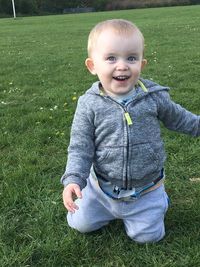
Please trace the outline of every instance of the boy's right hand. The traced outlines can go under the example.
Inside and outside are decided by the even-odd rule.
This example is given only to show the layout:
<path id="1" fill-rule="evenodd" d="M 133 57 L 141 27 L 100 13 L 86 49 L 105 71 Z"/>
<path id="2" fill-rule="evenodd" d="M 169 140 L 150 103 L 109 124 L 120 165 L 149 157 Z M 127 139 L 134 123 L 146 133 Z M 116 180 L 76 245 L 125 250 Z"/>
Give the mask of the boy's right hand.
<path id="1" fill-rule="evenodd" d="M 64 188 L 63 193 L 63 201 L 64 205 L 68 211 L 74 213 L 78 208 L 79 207 L 75 204 L 74 199 L 78 197 L 78 198 L 82 198 L 82 194 L 80 188 L 78 184 L 69 184 Z"/>

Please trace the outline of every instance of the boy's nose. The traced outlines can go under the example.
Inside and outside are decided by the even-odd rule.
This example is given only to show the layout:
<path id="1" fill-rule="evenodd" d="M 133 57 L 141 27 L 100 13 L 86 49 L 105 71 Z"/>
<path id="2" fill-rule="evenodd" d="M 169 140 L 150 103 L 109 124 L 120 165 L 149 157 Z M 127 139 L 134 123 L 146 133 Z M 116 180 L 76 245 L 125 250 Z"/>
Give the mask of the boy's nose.
<path id="1" fill-rule="evenodd" d="M 127 70 L 128 68 L 128 67 L 125 61 L 123 60 L 119 60 L 117 65 L 116 68 L 118 70 Z"/>

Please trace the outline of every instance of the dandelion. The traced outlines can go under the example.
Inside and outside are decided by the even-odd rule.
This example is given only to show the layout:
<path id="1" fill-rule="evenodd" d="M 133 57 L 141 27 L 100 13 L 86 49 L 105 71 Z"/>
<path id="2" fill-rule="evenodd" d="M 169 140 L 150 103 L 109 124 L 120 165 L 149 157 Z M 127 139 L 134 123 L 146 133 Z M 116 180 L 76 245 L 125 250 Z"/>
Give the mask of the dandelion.
<path id="1" fill-rule="evenodd" d="M 68 104 L 65 102 L 63 105 L 63 107 L 66 107 Z"/>
<path id="2" fill-rule="evenodd" d="M 51 111 L 53 111 L 58 109 L 58 106 L 56 104 L 54 107 L 49 109 Z"/>
<path id="3" fill-rule="evenodd" d="M 73 101 L 76 101 L 77 99 L 76 95 L 75 97 L 74 95 L 72 98 Z"/>

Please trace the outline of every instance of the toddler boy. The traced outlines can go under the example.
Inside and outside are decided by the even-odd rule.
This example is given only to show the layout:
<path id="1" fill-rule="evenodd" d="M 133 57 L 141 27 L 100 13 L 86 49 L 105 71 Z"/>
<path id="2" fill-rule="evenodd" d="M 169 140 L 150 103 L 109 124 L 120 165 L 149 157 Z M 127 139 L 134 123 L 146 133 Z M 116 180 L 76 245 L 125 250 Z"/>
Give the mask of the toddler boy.
<path id="1" fill-rule="evenodd" d="M 160 120 L 169 129 L 194 136 L 200 136 L 200 116 L 195 115 L 171 101 L 168 93 L 169 88 L 161 86 L 151 81 L 142 79 L 140 75 L 147 62 L 144 58 L 144 39 L 140 30 L 131 22 L 119 18 L 102 22 L 96 25 L 90 33 L 88 41 L 88 57 L 85 62 L 90 74 L 97 75 L 99 80 L 79 99 L 72 126 L 70 144 L 68 150 L 68 159 L 65 173 L 61 179 L 64 186 L 63 197 L 64 204 L 68 211 L 67 219 L 69 226 L 85 233 L 99 229 L 114 219 L 123 219 L 127 235 L 132 239 L 140 243 L 157 242 L 165 236 L 164 217 L 168 207 L 168 199 L 164 186 L 164 163 L 166 158 L 160 128 Z"/>

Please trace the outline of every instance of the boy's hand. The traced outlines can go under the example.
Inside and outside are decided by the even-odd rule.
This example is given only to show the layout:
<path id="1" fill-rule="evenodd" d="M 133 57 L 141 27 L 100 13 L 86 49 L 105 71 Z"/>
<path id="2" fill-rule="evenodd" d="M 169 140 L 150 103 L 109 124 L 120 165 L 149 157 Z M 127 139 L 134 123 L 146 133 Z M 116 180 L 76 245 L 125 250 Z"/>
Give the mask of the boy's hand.
<path id="1" fill-rule="evenodd" d="M 75 197 L 82 198 L 82 194 L 80 188 L 78 184 L 69 184 L 64 188 L 63 193 L 63 201 L 64 205 L 68 211 L 74 213 L 78 208 L 78 207 L 74 202 Z"/>

